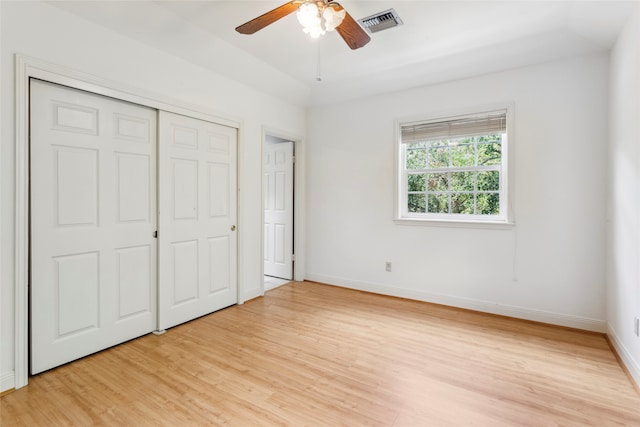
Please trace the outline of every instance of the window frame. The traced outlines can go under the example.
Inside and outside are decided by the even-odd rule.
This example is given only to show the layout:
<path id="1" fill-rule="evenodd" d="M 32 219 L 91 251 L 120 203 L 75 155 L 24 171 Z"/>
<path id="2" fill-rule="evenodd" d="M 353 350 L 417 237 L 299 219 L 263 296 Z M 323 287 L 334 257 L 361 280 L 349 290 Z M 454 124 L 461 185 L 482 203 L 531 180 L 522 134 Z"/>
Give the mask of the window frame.
<path id="1" fill-rule="evenodd" d="M 513 208 L 514 130 L 514 104 L 510 102 L 496 104 L 445 112 L 436 112 L 416 117 L 397 119 L 395 129 L 396 134 L 394 152 L 394 222 L 402 225 L 453 226 L 479 228 L 499 228 L 510 227 L 514 226 Z M 408 174 L 405 168 L 404 145 L 402 139 L 402 127 L 407 126 L 445 121 L 491 113 L 501 111 L 506 112 L 506 136 L 502 142 L 502 158 L 501 164 L 490 169 L 500 169 L 500 214 L 496 215 L 437 213 L 407 213 L 408 188 L 407 179 Z M 422 173 L 455 172 L 460 172 L 459 169 L 444 168 L 440 169 L 424 169 Z M 477 169 L 477 165 L 472 167 L 460 167 L 460 169 Z M 478 193 L 475 187 L 473 193 Z"/>

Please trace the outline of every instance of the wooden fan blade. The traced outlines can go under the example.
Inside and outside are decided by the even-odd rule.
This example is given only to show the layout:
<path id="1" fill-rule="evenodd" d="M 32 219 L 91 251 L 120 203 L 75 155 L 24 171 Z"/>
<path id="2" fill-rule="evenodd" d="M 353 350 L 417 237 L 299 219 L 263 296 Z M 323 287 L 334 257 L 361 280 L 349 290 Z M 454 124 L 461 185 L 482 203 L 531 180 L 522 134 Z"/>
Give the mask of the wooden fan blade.
<path id="1" fill-rule="evenodd" d="M 347 11 L 345 17 L 340 25 L 335 29 L 351 49 L 354 50 L 363 47 L 371 40 L 370 37 L 362 27 L 352 18 Z M 343 10 L 342 6 L 335 2 L 331 2 L 332 7 L 338 11 Z"/>
<path id="2" fill-rule="evenodd" d="M 252 34 L 258 31 L 295 11 L 299 8 L 301 3 L 293 1 L 287 3 L 272 10 L 237 27 L 235 30 L 242 34 Z"/>

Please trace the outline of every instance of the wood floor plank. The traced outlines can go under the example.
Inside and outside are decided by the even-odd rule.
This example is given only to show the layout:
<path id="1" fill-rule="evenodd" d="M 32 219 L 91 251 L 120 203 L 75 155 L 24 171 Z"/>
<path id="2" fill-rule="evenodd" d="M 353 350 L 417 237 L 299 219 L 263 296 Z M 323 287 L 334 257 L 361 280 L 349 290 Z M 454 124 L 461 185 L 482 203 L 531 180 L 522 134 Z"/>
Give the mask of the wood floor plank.
<path id="1" fill-rule="evenodd" d="M 270 291 L 265 296 L 173 328 L 164 335 L 142 337 L 31 378 L 28 386 L 0 398 L 0 426 L 194 426 L 214 425 L 237 426 L 496 426 L 640 426 L 640 397 L 616 359 L 603 335 L 306 282 L 293 282 Z"/>

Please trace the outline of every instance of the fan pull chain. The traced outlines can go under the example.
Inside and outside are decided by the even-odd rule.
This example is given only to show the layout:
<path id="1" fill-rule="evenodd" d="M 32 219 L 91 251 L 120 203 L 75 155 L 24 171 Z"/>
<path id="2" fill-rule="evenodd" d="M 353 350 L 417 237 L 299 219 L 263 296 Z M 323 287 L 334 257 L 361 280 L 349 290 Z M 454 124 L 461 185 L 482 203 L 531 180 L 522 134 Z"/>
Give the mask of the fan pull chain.
<path id="1" fill-rule="evenodd" d="M 322 81 L 321 68 L 321 64 L 320 45 L 320 40 L 317 40 L 317 62 L 316 79 L 317 83 Z"/>

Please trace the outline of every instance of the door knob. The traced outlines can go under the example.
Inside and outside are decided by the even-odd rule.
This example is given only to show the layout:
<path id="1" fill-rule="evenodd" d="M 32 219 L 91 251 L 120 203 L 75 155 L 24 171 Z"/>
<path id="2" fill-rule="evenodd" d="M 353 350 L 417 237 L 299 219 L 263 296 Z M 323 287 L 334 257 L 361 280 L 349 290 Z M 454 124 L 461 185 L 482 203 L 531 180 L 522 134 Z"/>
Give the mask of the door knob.
<path id="1" fill-rule="evenodd" d="M 237 226 L 233 225 L 230 227 L 231 231 L 235 231 L 236 229 L 236 227 Z"/>

